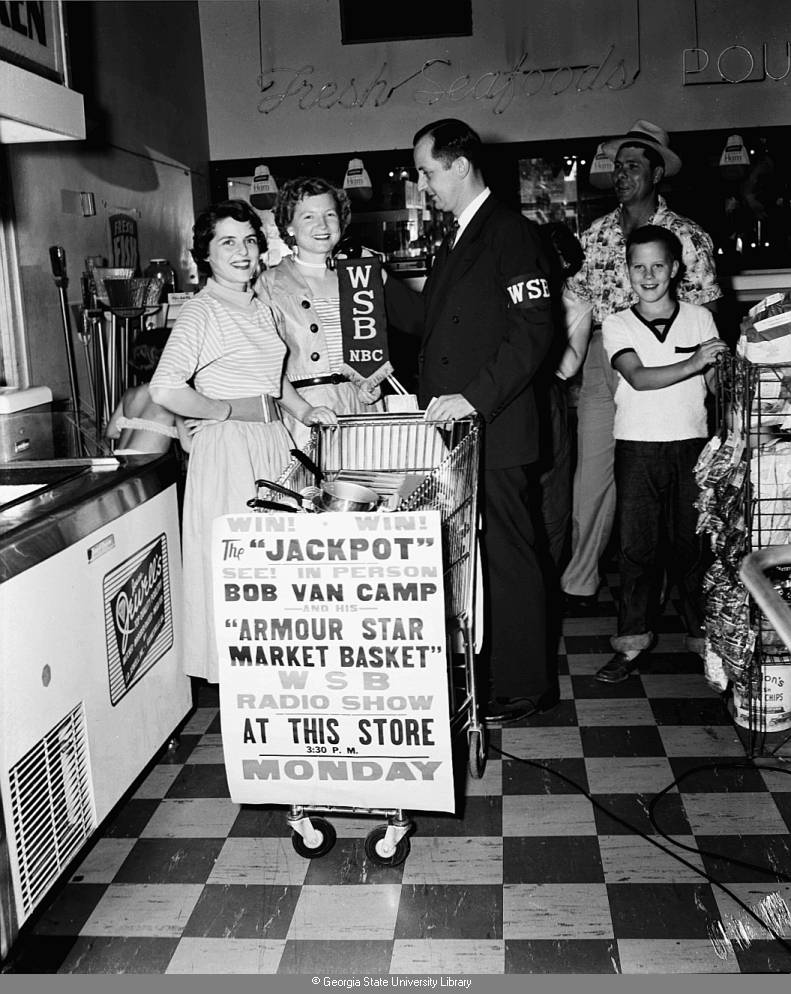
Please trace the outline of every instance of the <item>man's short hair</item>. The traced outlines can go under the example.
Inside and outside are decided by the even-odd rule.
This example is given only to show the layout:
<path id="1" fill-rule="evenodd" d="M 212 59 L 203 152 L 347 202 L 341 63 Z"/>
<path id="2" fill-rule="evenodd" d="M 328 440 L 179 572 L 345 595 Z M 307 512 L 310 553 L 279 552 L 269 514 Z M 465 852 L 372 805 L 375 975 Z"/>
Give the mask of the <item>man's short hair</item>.
<path id="1" fill-rule="evenodd" d="M 646 143 L 641 142 L 638 140 L 629 140 L 624 142 L 620 145 L 618 150 L 625 148 L 636 148 L 642 150 L 652 170 L 660 167 L 665 173 L 665 163 L 660 152 L 652 146 Z"/>
<path id="2" fill-rule="evenodd" d="M 679 239 L 671 230 L 658 225 L 648 224 L 636 228 L 628 237 L 626 243 L 626 257 L 628 262 L 631 254 L 631 250 L 634 246 L 657 242 L 663 245 L 671 259 L 682 265 L 683 248 Z"/>
<path id="3" fill-rule="evenodd" d="M 427 136 L 433 139 L 432 153 L 434 158 L 442 162 L 447 169 L 458 157 L 466 157 L 476 171 L 481 171 L 483 162 L 483 145 L 478 134 L 463 121 L 456 119 L 443 119 L 420 128 L 413 138 L 413 148 L 422 139 Z"/>

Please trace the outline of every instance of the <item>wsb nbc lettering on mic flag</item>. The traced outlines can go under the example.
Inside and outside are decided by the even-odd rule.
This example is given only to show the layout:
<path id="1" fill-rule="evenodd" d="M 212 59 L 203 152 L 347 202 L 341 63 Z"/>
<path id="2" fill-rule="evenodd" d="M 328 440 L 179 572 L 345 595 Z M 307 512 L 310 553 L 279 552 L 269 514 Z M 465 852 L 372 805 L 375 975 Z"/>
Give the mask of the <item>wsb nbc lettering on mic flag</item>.
<path id="1" fill-rule="evenodd" d="M 371 390 L 394 372 L 389 359 L 386 312 L 380 259 L 375 256 L 361 258 L 336 260 L 338 278 L 344 359 L 342 371 L 355 385 Z"/>

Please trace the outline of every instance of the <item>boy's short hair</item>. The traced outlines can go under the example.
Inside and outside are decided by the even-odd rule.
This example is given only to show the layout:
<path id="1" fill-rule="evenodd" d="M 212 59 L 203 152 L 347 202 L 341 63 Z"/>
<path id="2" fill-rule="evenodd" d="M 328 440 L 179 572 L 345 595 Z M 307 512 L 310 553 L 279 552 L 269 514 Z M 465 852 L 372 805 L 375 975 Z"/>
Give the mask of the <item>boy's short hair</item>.
<path id="1" fill-rule="evenodd" d="M 626 258 L 628 264 L 630 257 L 632 246 L 657 242 L 664 245 L 671 259 L 679 263 L 680 268 L 683 263 L 683 248 L 681 242 L 673 232 L 666 228 L 658 225 L 648 224 L 636 228 L 628 237 L 626 243 Z"/>

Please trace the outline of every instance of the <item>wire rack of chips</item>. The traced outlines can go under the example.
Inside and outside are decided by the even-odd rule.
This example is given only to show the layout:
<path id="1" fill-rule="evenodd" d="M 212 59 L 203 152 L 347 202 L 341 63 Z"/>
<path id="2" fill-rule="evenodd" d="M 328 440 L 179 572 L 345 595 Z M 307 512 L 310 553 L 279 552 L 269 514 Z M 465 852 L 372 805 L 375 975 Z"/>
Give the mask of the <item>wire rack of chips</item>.
<path id="1" fill-rule="evenodd" d="M 715 689 L 732 692 L 732 711 L 736 724 L 748 729 L 750 754 L 776 753 L 791 737 L 791 649 L 758 604 L 742 575 L 743 559 L 757 550 L 788 547 L 789 556 L 774 556 L 765 575 L 780 598 L 791 605 L 791 371 L 791 363 L 760 363 L 737 354 L 718 362 L 717 418 L 718 430 L 702 454 L 695 470 L 700 491 L 698 531 L 708 535 L 715 558 L 705 580 L 706 608 L 706 677 Z"/>

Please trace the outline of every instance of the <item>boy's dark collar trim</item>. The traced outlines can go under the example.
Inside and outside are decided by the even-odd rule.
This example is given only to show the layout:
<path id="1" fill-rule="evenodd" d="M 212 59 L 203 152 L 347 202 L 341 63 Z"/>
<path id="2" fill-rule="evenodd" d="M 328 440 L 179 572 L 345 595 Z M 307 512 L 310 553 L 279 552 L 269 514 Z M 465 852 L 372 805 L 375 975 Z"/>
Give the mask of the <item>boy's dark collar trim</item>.
<path id="1" fill-rule="evenodd" d="M 666 318 L 659 318 L 649 321 L 642 316 L 637 309 L 637 305 L 633 305 L 630 309 L 636 318 L 651 331 L 660 343 L 664 343 L 669 333 L 671 327 L 679 312 L 679 305 L 676 301 L 672 314 Z"/>

